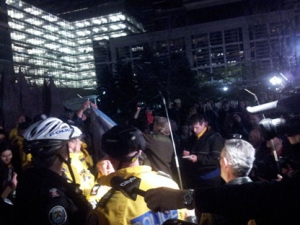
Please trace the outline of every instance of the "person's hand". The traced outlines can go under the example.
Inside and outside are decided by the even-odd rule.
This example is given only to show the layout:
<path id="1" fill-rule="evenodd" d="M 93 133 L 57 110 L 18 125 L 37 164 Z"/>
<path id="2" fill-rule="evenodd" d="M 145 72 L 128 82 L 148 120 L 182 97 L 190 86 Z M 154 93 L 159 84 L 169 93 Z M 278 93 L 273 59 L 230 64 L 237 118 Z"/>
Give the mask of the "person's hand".
<path id="1" fill-rule="evenodd" d="M 197 156 L 193 154 L 190 154 L 190 152 L 186 150 L 184 150 L 183 153 L 183 158 L 190 161 L 194 163 L 197 162 Z"/>
<path id="2" fill-rule="evenodd" d="M 295 144 L 300 143 L 300 134 L 296 134 L 298 135 L 291 136 L 287 136 L 288 140 L 289 140 L 290 144 L 294 145 Z"/>
<path id="3" fill-rule="evenodd" d="M 190 152 L 186 150 L 183 151 L 183 156 L 189 156 L 190 154 Z"/>
<path id="4" fill-rule="evenodd" d="M 81 109 L 83 112 L 89 108 L 90 106 L 90 100 L 89 102 L 88 100 L 84 102 L 81 108 Z"/>
<path id="5" fill-rule="evenodd" d="M 110 174 L 114 172 L 115 172 L 115 171 L 112 164 L 111 164 L 110 160 L 105 159 L 100 161 L 99 161 L 96 166 L 98 171 L 99 172 L 103 175 L 105 176 Z"/>
<path id="6" fill-rule="evenodd" d="M 194 163 L 197 162 L 197 156 L 192 154 L 191 154 L 189 158 L 186 159 Z"/>
<path id="7" fill-rule="evenodd" d="M 280 181 L 284 178 L 279 174 L 277 174 L 277 178 L 276 181 Z"/>
<path id="8" fill-rule="evenodd" d="M 181 190 L 168 188 L 164 187 L 159 187 L 161 188 L 150 189 L 146 191 L 144 198 L 148 208 L 155 212 L 162 212 L 166 213 L 167 210 L 171 210 L 185 208 L 185 206 L 183 202 L 183 198 L 185 191 L 186 190 Z"/>
<path id="9" fill-rule="evenodd" d="M 91 102 L 90 101 L 90 106 L 96 109 L 98 108 L 97 105 Z"/>
<path id="10" fill-rule="evenodd" d="M 17 180 L 17 173 L 14 172 L 11 180 L 11 184 L 14 186 L 11 188 L 15 189 L 17 186 L 18 181 Z"/>

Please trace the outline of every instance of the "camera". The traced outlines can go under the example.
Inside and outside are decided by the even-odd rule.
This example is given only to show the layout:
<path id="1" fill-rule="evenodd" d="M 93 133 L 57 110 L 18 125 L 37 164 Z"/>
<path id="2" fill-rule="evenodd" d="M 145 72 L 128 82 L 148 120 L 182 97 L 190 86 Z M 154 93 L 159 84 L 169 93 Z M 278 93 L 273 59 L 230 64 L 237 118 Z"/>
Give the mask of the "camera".
<path id="1" fill-rule="evenodd" d="M 298 103 L 300 99 L 300 93 L 295 94 L 295 95 L 288 97 L 275 101 L 252 107 L 247 107 L 247 111 L 250 113 L 259 113 L 268 112 L 272 110 L 272 113 L 276 113 L 282 116 L 274 119 L 268 118 L 261 120 L 259 124 L 264 136 L 267 141 L 279 135 L 293 136 L 300 133 L 300 106 Z"/>
<path id="2" fill-rule="evenodd" d="M 260 121 L 260 127 L 266 140 L 269 140 L 279 135 L 293 136 L 300 133 L 300 118 L 296 117 L 292 118 L 286 118 L 288 119 L 282 118 L 277 118 L 273 119 L 267 118 Z"/>

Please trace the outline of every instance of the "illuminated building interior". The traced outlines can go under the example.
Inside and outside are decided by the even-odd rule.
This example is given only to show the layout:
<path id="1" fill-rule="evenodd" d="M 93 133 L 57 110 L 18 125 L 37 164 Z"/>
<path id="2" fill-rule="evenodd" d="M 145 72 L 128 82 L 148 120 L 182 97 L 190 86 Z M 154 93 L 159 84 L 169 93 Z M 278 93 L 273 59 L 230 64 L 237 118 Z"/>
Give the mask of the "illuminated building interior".
<path id="1" fill-rule="evenodd" d="M 93 48 L 96 44 L 101 45 L 101 42 L 114 38 L 142 32 L 144 28 L 135 19 L 121 12 L 87 19 L 73 22 L 69 22 L 24 2 L 16 0 L 6 0 L 7 7 L 8 21 L 12 42 L 12 48 L 15 74 L 20 71 L 24 73 L 28 81 L 41 85 L 45 77 L 53 77 L 56 85 L 59 87 L 92 89 L 97 87 L 94 52 Z"/>

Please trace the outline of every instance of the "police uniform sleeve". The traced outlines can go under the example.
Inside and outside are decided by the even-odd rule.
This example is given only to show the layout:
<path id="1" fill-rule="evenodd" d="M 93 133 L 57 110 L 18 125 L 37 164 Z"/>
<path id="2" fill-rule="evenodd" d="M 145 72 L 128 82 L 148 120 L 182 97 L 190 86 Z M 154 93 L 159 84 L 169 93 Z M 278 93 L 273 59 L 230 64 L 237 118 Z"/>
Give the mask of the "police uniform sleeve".
<path id="1" fill-rule="evenodd" d="M 60 189 L 56 188 L 49 188 L 47 194 L 48 203 L 46 207 L 47 219 L 48 223 L 52 225 L 80 225 L 84 224 L 87 216 L 91 209 L 91 205 L 87 202 L 83 195 L 72 190 L 68 188 L 65 188 L 64 191 Z"/>
<path id="2" fill-rule="evenodd" d="M 48 224 L 57 225 L 67 225 L 71 224 L 70 221 L 70 215 L 72 211 L 76 210 L 71 202 L 65 195 L 62 191 L 56 188 L 49 188 L 48 191 L 47 196 L 48 202 L 46 206 L 45 212 L 47 217 Z"/>

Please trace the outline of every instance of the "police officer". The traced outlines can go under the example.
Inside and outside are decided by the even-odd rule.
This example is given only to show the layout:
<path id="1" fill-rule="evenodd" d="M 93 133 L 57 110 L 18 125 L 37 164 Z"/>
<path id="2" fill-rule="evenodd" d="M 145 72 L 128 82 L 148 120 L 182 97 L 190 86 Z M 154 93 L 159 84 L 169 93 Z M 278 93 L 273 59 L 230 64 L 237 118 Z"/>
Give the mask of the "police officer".
<path id="1" fill-rule="evenodd" d="M 151 167 L 146 165 L 141 165 L 139 161 L 143 149 L 145 149 L 145 140 L 141 131 L 135 127 L 129 126 L 115 126 L 102 135 L 102 147 L 108 158 L 108 160 L 113 168 L 110 174 L 103 176 L 98 181 L 103 185 L 111 186 L 111 181 L 117 176 L 126 179 L 132 177 L 132 179 L 140 179 L 141 181 L 138 188 L 142 190 L 147 190 L 156 187 L 168 187 L 176 189 L 179 189 L 177 183 L 170 178 L 169 175 L 152 171 Z M 149 209 L 144 201 L 143 197 L 138 195 L 135 200 L 125 197 L 121 191 L 114 191 L 115 188 L 112 184 L 113 187 L 101 200 L 94 211 L 89 216 L 87 224 L 90 225 L 101 225 L 124 224 L 148 224 L 152 225 L 157 224 L 161 224 L 167 219 L 184 219 L 186 210 L 170 210 L 167 215 L 160 213 L 154 213 Z"/>
<path id="2" fill-rule="evenodd" d="M 24 149 L 26 153 L 31 153 L 33 166 L 24 171 L 20 178 L 16 192 L 15 215 L 15 219 L 14 223 L 19 225 L 23 224 L 40 225 L 53 225 L 84 224 L 85 219 L 91 208 L 90 204 L 86 200 L 79 190 L 78 186 L 67 182 L 66 179 L 61 176 L 62 172 L 62 163 L 70 164 L 67 142 L 70 138 L 74 130 L 71 126 L 54 117 L 51 117 L 37 122 L 31 125 L 26 131 L 24 135 Z"/>

